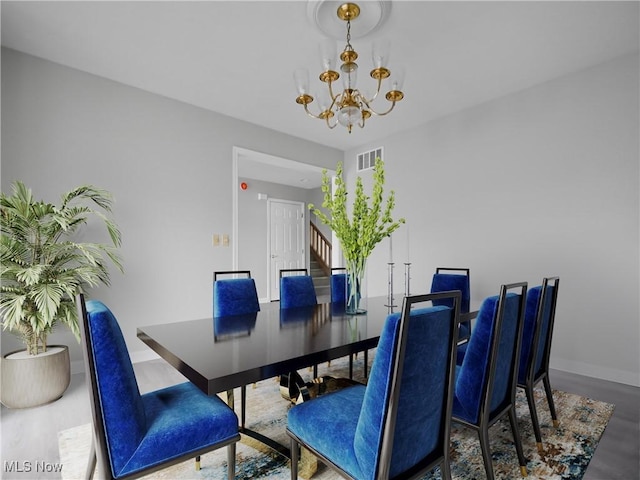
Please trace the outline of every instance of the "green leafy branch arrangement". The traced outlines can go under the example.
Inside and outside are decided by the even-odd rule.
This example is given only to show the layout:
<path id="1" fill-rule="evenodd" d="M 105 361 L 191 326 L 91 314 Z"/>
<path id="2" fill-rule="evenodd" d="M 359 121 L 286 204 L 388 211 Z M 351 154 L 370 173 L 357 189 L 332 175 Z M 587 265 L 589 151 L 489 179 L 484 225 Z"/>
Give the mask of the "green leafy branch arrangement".
<path id="1" fill-rule="evenodd" d="M 332 229 L 340 241 L 348 270 L 361 272 L 367 259 L 377 244 L 384 238 L 389 236 L 405 222 L 404 217 L 395 222 L 390 215 L 395 205 L 395 193 L 391 189 L 383 209 L 384 177 L 384 162 L 377 157 L 373 171 L 374 182 L 371 197 L 365 194 L 361 177 L 357 177 L 351 220 L 347 211 L 347 201 L 348 193 L 343 177 L 343 164 L 339 162 L 336 169 L 336 190 L 332 193 L 332 182 L 326 171 L 323 171 L 322 188 L 324 199 L 322 206 L 330 212 L 330 217 L 311 203 L 308 207 L 321 221 Z"/>

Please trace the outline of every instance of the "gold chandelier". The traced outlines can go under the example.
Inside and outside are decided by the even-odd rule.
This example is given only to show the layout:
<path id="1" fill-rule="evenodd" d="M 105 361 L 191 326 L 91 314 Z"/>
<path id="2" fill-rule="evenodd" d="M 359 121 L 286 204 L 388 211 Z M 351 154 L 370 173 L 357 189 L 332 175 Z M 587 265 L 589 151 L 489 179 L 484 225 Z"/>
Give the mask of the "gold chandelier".
<path id="1" fill-rule="evenodd" d="M 338 124 L 345 126 L 350 134 L 354 124 L 364 128 L 365 121 L 373 115 L 384 116 L 391 112 L 397 102 L 403 99 L 404 95 L 401 90 L 403 79 L 402 71 L 391 80 L 391 88 L 384 96 L 391 104 L 387 111 L 376 112 L 371 105 L 379 95 L 383 80 L 389 78 L 391 73 L 387 66 L 389 54 L 389 43 L 385 41 L 374 43 L 372 54 L 374 68 L 369 74 L 377 83 L 375 93 L 368 98 L 356 87 L 358 64 L 354 62 L 359 57 L 351 44 L 351 21 L 359 17 L 360 9 L 356 3 L 344 3 L 337 9 L 337 16 L 347 24 L 346 46 L 340 55 L 344 91 L 334 94 L 333 85 L 341 76 L 334 68 L 336 51 L 334 40 L 325 40 L 321 46 L 321 52 L 323 71 L 319 76 L 320 80 L 327 84 L 327 89 L 322 89 L 318 97 L 320 113 L 315 114 L 310 111 L 309 104 L 315 100 L 309 93 L 309 72 L 305 69 L 299 69 L 294 72 L 294 78 L 298 92 L 296 103 L 303 105 L 306 113 L 313 118 L 324 120 L 329 128 L 333 129 Z"/>

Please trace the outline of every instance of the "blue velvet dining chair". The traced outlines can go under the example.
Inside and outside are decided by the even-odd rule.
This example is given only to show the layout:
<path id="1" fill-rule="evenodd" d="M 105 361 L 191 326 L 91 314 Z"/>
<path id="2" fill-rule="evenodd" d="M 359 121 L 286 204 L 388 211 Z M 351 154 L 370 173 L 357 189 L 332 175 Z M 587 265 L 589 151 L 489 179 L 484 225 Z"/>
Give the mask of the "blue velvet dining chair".
<path id="1" fill-rule="evenodd" d="M 461 298 L 460 313 L 469 313 L 470 309 L 470 272 L 468 268 L 459 268 L 437 267 L 435 273 L 432 278 L 431 293 L 453 290 L 459 290 L 461 293 Z M 460 324 L 460 329 L 459 336 L 461 343 L 469 339 L 471 328 L 471 322 L 467 321 Z M 446 304 L 447 300 L 436 303 L 439 304 Z"/>
<path id="2" fill-rule="evenodd" d="M 367 385 L 354 385 L 316 398 L 292 408 L 288 414 L 287 432 L 291 439 L 291 479 L 297 479 L 298 469 L 299 445 L 306 448 L 343 476 L 359 480 L 416 478 L 439 466 L 447 479 L 451 478 L 449 461 L 450 439 L 450 419 L 457 339 L 459 292 L 404 297 L 402 313 L 390 314 L 385 321 Z M 424 302 L 445 298 L 453 299 L 453 307 L 440 306 L 418 307 Z"/>
<path id="3" fill-rule="evenodd" d="M 308 274 L 306 269 L 284 269 L 280 271 L 280 304 L 281 308 L 303 307 L 317 304 L 317 299 L 312 277 Z"/>
<path id="4" fill-rule="evenodd" d="M 487 480 L 494 480 L 494 475 L 489 440 L 489 428 L 498 420 L 508 414 L 522 475 L 527 476 L 526 463 L 517 424 L 515 405 L 516 384 L 524 319 L 524 311 L 526 299 L 527 282 L 502 285 L 499 295 L 486 298 L 483 302 L 476 318 L 476 323 L 467 346 L 462 365 L 457 367 L 452 417 L 454 422 L 476 430 L 478 434 Z"/>
<path id="5" fill-rule="evenodd" d="M 227 446 L 228 479 L 235 478 L 235 460 L 236 442 L 240 439 L 237 415 L 219 397 L 209 397 L 190 382 L 180 384 L 141 395 L 123 336 L 115 315 L 100 301 L 85 301 L 84 296 L 80 295 L 76 298 L 87 381 L 90 395 L 94 435 L 86 478 L 92 478 L 97 463 L 99 478 L 116 479 L 137 478 L 191 458 L 196 458 L 196 468 L 199 469 L 200 455 Z"/>
<path id="6" fill-rule="evenodd" d="M 294 269 L 284 269 L 280 270 L 280 305 L 281 309 L 298 309 L 301 307 L 309 307 L 317 305 L 317 298 L 313 282 L 313 278 L 309 275 L 307 269 L 303 268 L 296 268 Z M 313 376 L 317 377 L 318 368 L 316 364 L 313 367 Z"/>
<path id="7" fill-rule="evenodd" d="M 345 267 L 334 267 L 331 269 L 332 273 L 330 278 L 331 292 L 332 311 L 343 313 L 346 306 L 346 290 L 347 276 Z M 368 360 L 368 352 L 366 349 L 363 353 L 364 371 L 364 378 L 367 378 Z M 357 354 L 349 354 L 349 378 L 353 379 L 353 363 L 354 358 Z M 338 272 L 345 272 L 343 273 L 336 273 Z"/>
<path id="8" fill-rule="evenodd" d="M 260 311 L 259 301 L 255 282 L 249 271 L 214 271 L 213 296 L 214 334 L 216 325 L 221 326 L 224 322 L 229 329 L 229 323 L 235 323 L 238 328 L 244 328 L 245 324 L 251 320 L 251 315 Z M 241 385 L 241 425 L 244 429 L 246 417 L 246 385 Z M 217 317 L 225 317 L 224 321 Z M 235 278 L 220 278 L 230 276 Z M 227 317 L 236 317 L 231 319 Z"/>
<path id="9" fill-rule="evenodd" d="M 255 281 L 251 278 L 250 271 L 214 271 L 213 296 L 213 317 L 223 317 L 235 315 L 243 315 L 257 312 L 260 310 L 259 303 Z M 232 275 L 236 278 L 218 278 L 224 275 Z M 237 278 L 241 275 L 246 278 Z"/>
<path id="10" fill-rule="evenodd" d="M 346 268 L 342 267 L 333 267 L 331 270 L 330 282 L 331 294 L 331 300 L 332 304 L 338 305 L 346 303 L 346 283 L 347 279 Z M 341 272 L 343 273 L 336 273 Z"/>
<path id="11" fill-rule="evenodd" d="M 542 285 L 529 289 L 527 296 L 525 319 L 518 377 L 518 386 L 525 390 L 538 450 L 541 454 L 544 451 L 540 427 L 535 404 L 534 389 L 539 382 L 543 382 L 549 408 L 554 427 L 559 426 L 549 378 L 549 363 L 559 284 L 559 277 L 549 277 L 543 279 Z"/>

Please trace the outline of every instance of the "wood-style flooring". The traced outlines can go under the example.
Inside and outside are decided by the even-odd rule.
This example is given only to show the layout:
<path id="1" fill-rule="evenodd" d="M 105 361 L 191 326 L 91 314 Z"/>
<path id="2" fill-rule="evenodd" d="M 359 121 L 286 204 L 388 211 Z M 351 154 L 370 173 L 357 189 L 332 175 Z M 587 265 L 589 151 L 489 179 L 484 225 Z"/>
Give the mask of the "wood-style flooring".
<path id="1" fill-rule="evenodd" d="M 59 431 L 90 422 L 90 409 L 84 374 L 72 375 L 71 385 L 63 397 L 50 405 L 17 411 L 1 407 L 0 440 L 0 478 L 11 480 L 61 478 L 60 474 L 36 472 L 6 473 L 7 462 L 45 462 L 54 463 L 59 462 L 57 435 Z M 640 479 L 640 388 L 552 370 L 550 375 L 553 388 L 616 404 L 615 411 L 584 477 L 585 480 L 629 480 Z M 140 389 L 143 393 L 186 380 L 162 359 L 134 364 Z"/>

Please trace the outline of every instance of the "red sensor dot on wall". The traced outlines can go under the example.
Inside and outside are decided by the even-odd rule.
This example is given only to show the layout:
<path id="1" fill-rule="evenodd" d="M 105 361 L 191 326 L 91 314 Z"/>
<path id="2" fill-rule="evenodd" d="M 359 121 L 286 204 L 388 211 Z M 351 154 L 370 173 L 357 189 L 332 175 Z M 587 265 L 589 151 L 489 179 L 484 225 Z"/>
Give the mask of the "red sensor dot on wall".
<path id="1" fill-rule="evenodd" d="M 248 186 L 248 184 L 244 182 L 243 181 L 240 185 L 240 188 L 243 190 L 247 190 Z"/>

